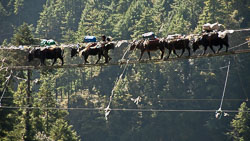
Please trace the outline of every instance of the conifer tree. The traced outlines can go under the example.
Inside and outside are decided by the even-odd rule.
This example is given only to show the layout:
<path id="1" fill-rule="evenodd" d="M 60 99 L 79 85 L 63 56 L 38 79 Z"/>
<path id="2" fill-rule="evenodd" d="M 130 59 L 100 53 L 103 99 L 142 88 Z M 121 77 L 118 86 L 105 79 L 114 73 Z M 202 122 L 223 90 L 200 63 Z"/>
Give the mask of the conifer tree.
<path id="1" fill-rule="evenodd" d="M 0 138 L 3 138 L 7 136 L 9 132 L 13 130 L 14 124 L 12 123 L 16 120 L 14 119 L 16 118 L 9 116 L 15 113 L 13 110 L 2 109 L 1 106 L 14 106 L 13 99 L 12 100 L 14 93 L 11 87 L 12 87 L 12 83 L 5 84 L 6 78 L 6 73 L 2 72 L 0 72 L 0 83 L 1 81 L 0 90 L 1 97 L 0 106 Z M 5 93 L 4 91 L 5 89 Z"/>
<path id="2" fill-rule="evenodd" d="M 16 15 L 20 12 L 18 11 L 22 11 L 20 10 L 22 9 L 24 4 L 24 0 L 15 0 L 14 5 L 14 12 Z"/>
<path id="3" fill-rule="evenodd" d="M 50 135 L 51 134 L 50 138 L 52 138 L 54 140 L 64 140 L 77 141 L 79 140 L 79 136 L 77 136 L 77 133 L 72 129 L 72 125 L 68 125 L 68 122 L 66 120 L 62 119 L 57 119 L 55 123 L 53 125 L 51 129 Z"/>
<path id="4" fill-rule="evenodd" d="M 187 12 L 188 14 L 187 5 L 187 1 L 175 0 L 174 1 L 171 5 L 172 10 L 168 13 L 168 16 L 166 22 L 164 26 L 164 32 L 163 32 L 165 35 L 170 34 L 187 34 L 191 30 L 190 28 L 191 24 L 187 17 L 188 17 Z"/>
<path id="5" fill-rule="evenodd" d="M 55 0 L 47 0 L 45 5 L 43 5 L 44 10 L 40 13 L 40 17 L 37 23 L 36 34 L 38 37 L 43 38 L 55 38 L 54 34 L 57 34 L 53 31 L 55 30 L 54 27 L 57 22 L 58 21 L 55 21 L 54 9 L 55 4 Z"/>
<path id="6" fill-rule="evenodd" d="M 14 118 L 15 116 L 15 121 L 12 123 L 15 125 L 13 130 L 10 132 L 9 133 L 7 137 L 6 135 L 6 139 L 13 140 L 34 140 L 35 131 L 30 129 L 32 129 L 32 119 L 31 117 L 27 117 L 26 114 L 27 113 L 29 109 L 24 109 L 20 108 L 14 113 L 16 114 L 9 115 Z M 18 89 L 16 93 L 14 95 L 14 103 L 16 107 L 28 107 L 27 98 L 27 87 L 26 82 L 21 82 L 18 87 Z"/>
<path id="7" fill-rule="evenodd" d="M 79 26 L 77 34 L 78 38 L 78 41 L 82 41 L 84 36 L 89 35 L 100 37 L 101 35 L 105 33 L 104 30 L 106 29 L 102 29 L 102 24 L 104 23 L 105 17 L 103 18 L 101 17 L 105 16 L 103 12 L 97 12 L 99 11 L 95 8 L 95 4 L 88 2 L 85 8 L 82 13 L 81 19 L 79 23 Z"/>
<path id="8" fill-rule="evenodd" d="M 15 32 L 12 39 L 12 44 L 17 45 L 17 46 L 20 45 L 29 45 L 34 44 L 34 38 L 30 28 L 27 23 L 22 23 L 24 24 L 19 27 L 18 28 Z"/>
<path id="9" fill-rule="evenodd" d="M 132 30 L 133 28 L 133 35 L 132 33 L 131 38 L 135 38 L 133 39 L 140 37 L 143 33 L 155 31 L 155 24 L 152 18 L 153 17 L 152 12 L 153 11 L 149 9 L 151 8 L 145 8 L 145 9 L 140 18 L 133 27 Z"/>
<path id="10" fill-rule="evenodd" d="M 227 10 L 226 9 L 226 5 L 224 0 L 207 0 L 204 2 L 205 6 L 203 8 L 202 13 L 199 17 L 199 20 L 198 25 L 195 30 L 197 31 L 201 31 L 202 24 L 203 25 L 207 23 L 216 23 L 214 22 L 223 23 L 226 27 L 228 23 L 226 22 L 229 17 L 230 16 L 226 14 Z"/>
<path id="11" fill-rule="evenodd" d="M 153 16 L 151 17 L 155 24 L 156 31 L 155 31 L 157 36 L 158 34 L 159 36 L 159 32 L 160 34 L 163 30 L 165 21 L 167 20 L 167 11 L 171 9 L 167 9 L 167 1 L 165 0 L 156 0 L 153 4 L 153 9 L 152 7 L 153 12 Z"/>
<path id="12" fill-rule="evenodd" d="M 250 113 L 246 112 L 249 111 L 250 111 L 250 108 L 247 107 L 247 103 L 245 102 L 243 102 L 240 107 L 239 110 L 239 112 L 231 122 L 232 131 L 227 134 L 234 139 L 232 140 L 239 141 L 246 141 L 250 140 L 250 133 L 249 135 L 250 129 Z"/>

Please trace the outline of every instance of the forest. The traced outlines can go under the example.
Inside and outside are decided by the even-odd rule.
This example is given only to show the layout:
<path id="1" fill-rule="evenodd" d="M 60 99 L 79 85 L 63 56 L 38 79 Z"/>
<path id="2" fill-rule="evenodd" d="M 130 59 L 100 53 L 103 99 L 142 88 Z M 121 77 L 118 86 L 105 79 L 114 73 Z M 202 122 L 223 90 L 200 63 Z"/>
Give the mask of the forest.
<path id="1" fill-rule="evenodd" d="M 250 105 L 249 101 L 250 93 L 250 53 L 194 59 L 186 59 L 156 63 L 143 63 L 124 65 L 114 65 L 71 68 L 20 70 L 3 69 L 7 66 L 37 65 L 37 62 L 27 62 L 27 55 L 19 51 L 0 50 L 0 140 L 6 141 L 13 140 L 36 141 L 76 141 L 80 140 L 93 141 L 141 141 L 212 141 L 250 141 Z M 242 45 L 250 38 L 249 31 L 239 31 L 243 29 L 250 29 L 250 0 L 244 0 L 112 0 L 0 0 L 0 45 L 6 47 L 32 44 L 38 39 L 52 39 L 61 44 L 72 44 L 81 43 L 86 35 L 96 36 L 99 40 L 102 35 L 111 36 L 114 41 L 121 40 L 137 40 L 142 38 L 142 33 L 153 32 L 159 37 L 166 37 L 172 34 L 180 34 L 185 35 L 201 33 L 203 24 L 217 22 L 224 25 L 225 29 L 240 30 L 229 35 L 229 50 L 244 49 L 250 49 L 250 43 Z M 128 45 L 125 45 L 110 52 L 111 62 L 116 62 L 123 57 Z M 83 64 L 83 58 L 79 57 L 71 58 L 69 50 L 65 49 L 64 56 L 65 64 Z M 129 51 L 125 57 L 135 61 L 139 59 L 139 51 Z M 161 52 L 157 51 L 151 54 L 153 59 L 159 58 Z M 90 63 L 94 63 L 97 57 L 89 57 Z M 109 111 L 102 110 L 109 105 Z M 142 59 L 147 60 L 147 54 Z M 208 54 L 213 52 L 208 49 Z M 61 65 L 59 60 L 56 65 Z M 47 61 L 48 66 L 52 63 Z"/>

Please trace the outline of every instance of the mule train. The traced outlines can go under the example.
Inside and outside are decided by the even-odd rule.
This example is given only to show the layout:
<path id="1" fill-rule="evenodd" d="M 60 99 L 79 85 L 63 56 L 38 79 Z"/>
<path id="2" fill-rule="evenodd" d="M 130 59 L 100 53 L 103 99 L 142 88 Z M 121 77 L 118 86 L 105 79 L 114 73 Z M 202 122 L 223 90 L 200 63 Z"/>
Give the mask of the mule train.
<path id="1" fill-rule="evenodd" d="M 150 60 L 151 56 L 150 52 L 160 50 L 161 52 L 160 59 L 164 59 L 165 50 L 168 50 L 168 54 L 166 59 L 168 59 L 172 52 L 178 57 L 182 56 L 187 49 L 188 53 L 188 56 L 191 56 L 191 47 L 194 53 L 202 46 L 204 47 L 202 55 L 205 54 L 208 47 L 214 52 L 212 53 L 218 53 L 225 45 L 227 53 L 229 45 L 228 40 L 228 33 L 232 33 L 234 31 L 228 30 L 224 31 L 220 31 L 219 29 L 221 25 L 216 23 L 214 24 L 207 24 L 203 25 L 203 32 L 200 34 L 193 34 L 185 36 L 178 34 L 170 35 L 165 38 L 157 38 L 153 32 L 146 33 L 142 35 L 143 39 L 133 41 L 129 43 L 129 47 L 131 51 L 137 49 L 139 49 L 141 52 L 139 59 L 140 62 L 144 53 L 147 52 Z M 71 57 L 78 55 L 84 57 L 84 63 L 89 63 L 87 58 L 91 55 L 92 56 L 98 56 L 97 64 L 103 56 L 105 59 L 105 63 L 110 63 L 108 62 L 112 59 L 109 55 L 109 50 L 114 49 L 117 43 L 112 42 L 110 37 L 103 35 L 100 42 L 96 42 L 96 37 L 92 36 L 86 36 L 84 39 L 85 44 L 81 46 L 79 44 L 77 48 L 71 48 Z M 53 66 L 56 61 L 58 57 L 62 61 L 61 65 L 63 65 L 63 49 L 56 47 L 52 48 L 40 49 L 34 49 L 29 52 L 28 59 L 30 62 L 34 58 L 39 58 L 41 62 L 41 65 L 45 65 L 45 59 L 54 59 Z M 220 46 L 216 52 L 213 47 L 215 46 Z M 176 50 L 180 50 L 182 51 L 180 55 L 177 54 Z"/>

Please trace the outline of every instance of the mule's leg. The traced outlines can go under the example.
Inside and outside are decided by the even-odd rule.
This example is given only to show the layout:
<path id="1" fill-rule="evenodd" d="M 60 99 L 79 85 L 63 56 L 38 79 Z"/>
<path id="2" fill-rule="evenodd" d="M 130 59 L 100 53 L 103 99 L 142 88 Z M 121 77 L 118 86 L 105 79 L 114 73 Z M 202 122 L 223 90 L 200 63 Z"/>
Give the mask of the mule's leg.
<path id="1" fill-rule="evenodd" d="M 149 58 L 150 61 L 151 59 L 150 51 L 147 51 Z"/>
<path id="2" fill-rule="evenodd" d="M 41 64 L 45 66 L 46 66 L 45 59 L 43 57 L 41 60 Z"/>
<path id="3" fill-rule="evenodd" d="M 58 58 L 54 58 L 54 60 L 52 64 L 52 67 L 54 65 L 57 59 Z"/>
<path id="4" fill-rule="evenodd" d="M 109 61 L 113 59 L 108 55 L 108 59 Z"/>
<path id="5" fill-rule="evenodd" d="M 226 52 L 228 52 L 229 44 L 228 43 L 224 44 L 226 45 Z"/>
<path id="6" fill-rule="evenodd" d="M 103 55 L 105 59 L 105 63 L 108 63 L 109 61 L 109 57 L 107 51 L 103 51 L 103 54 L 101 55 Z"/>
<path id="7" fill-rule="evenodd" d="M 168 60 L 170 56 L 170 55 L 172 51 L 173 50 L 169 49 L 169 53 L 167 57 Z"/>
<path id="8" fill-rule="evenodd" d="M 212 50 L 214 54 L 216 53 L 215 50 L 214 50 L 212 45 L 209 46 L 211 50 Z"/>
<path id="9" fill-rule="evenodd" d="M 98 54 L 98 59 L 95 64 L 97 64 L 99 62 L 101 58 L 101 54 Z M 105 59 L 106 61 L 106 56 Z"/>
<path id="10" fill-rule="evenodd" d="M 204 46 L 204 50 L 202 54 L 203 55 L 205 55 L 207 48 L 207 46 Z"/>
<path id="11" fill-rule="evenodd" d="M 140 61 L 144 53 L 144 50 L 141 50 L 141 54 L 139 60 Z"/>
<path id="12" fill-rule="evenodd" d="M 188 56 L 190 57 L 191 55 L 189 46 L 187 49 L 189 54 Z"/>
<path id="13" fill-rule="evenodd" d="M 218 54 L 219 52 L 223 47 L 222 43 L 221 45 L 220 43 L 220 47 L 217 51 Z"/>
<path id="14" fill-rule="evenodd" d="M 59 57 L 59 58 L 61 61 L 61 66 L 63 66 L 64 62 L 64 60 L 62 56 Z"/>
<path id="15" fill-rule="evenodd" d="M 112 59 L 108 54 L 108 49 L 106 52 L 108 57 L 108 61 L 110 61 Z"/>
<path id="16" fill-rule="evenodd" d="M 106 60 L 107 64 L 112 58 L 107 54 L 107 62 Z"/>
<path id="17" fill-rule="evenodd" d="M 105 63 L 109 63 L 109 57 L 107 53 L 105 54 L 104 55 L 105 59 Z"/>
<path id="18" fill-rule="evenodd" d="M 102 55 L 105 57 L 105 63 L 108 63 L 112 58 L 108 55 L 108 51 L 106 50 L 104 50 Z M 101 54 L 100 53 L 100 55 L 101 55 Z"/>
<path id="19" fill-rule="evenodd" d="M 84 56 L 85 64 L 90 62 L 87 61 L 89 55 L 85 54 Z"/>
<path id="20" fill-rule="evenodd" d="M 43 64 L 42 60 L 40 60 L 40 62 L 39 66 L 42 66 Z"/>
<path id="21" fill-rule="evenodd" d="M 162 52 L 161 56 L 160 60 L 161 58 L 161 60 L 165 58 L 163 58 L 165 52 L 164 48 L 162 49 L 161 50 L 161 54 Z"/>
<path id="22" fill-rule="evenodd" d="M 42 59 L 40 59 L 40 63 L 39 66 L 42 66 L 43 64 Z"/>
<path id="23" fill-rule="evenodd" d="M 185 47 L 184 49 L 183 47 L 182 52 L 180 56 L 180 57 L 184 54 L 185 50 Z"/>
<path id="24" fill-rule="evenodd" d="M 174 54 L 178 57 L 180 56 L 177 54 L 175 49 L 173 49 Z"/>

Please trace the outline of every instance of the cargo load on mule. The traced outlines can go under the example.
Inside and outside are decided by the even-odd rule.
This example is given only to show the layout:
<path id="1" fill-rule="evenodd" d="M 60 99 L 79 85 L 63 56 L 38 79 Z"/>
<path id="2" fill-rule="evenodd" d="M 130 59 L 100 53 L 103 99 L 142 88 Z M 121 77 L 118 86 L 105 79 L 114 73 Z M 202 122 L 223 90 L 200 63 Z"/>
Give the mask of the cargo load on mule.
<path id="1" fill-rule="evenodd" d="M 42 39 L 40 43 L 40 46 L 45 47 L 43 46 L 47 46 L 56 45 L 56 42 L 52 39 L 46 40 L 48 39 Z"/>
<path id="2" fill-rule="evenodd" d="M 222 30 L 223 30 L 224 25 L 223 27 L 223 25 L 216 22 L 216 23 L 211 24 L 209 23 L 204 24 L 202 27 L 203 32 L 211 32 L 215 31 L 216 32 Z"/>
<path id="3" fill-rule="evenodd" d="M 97 41 L 95 36 L 85 36 L 84 39 L 84 43 L 88 43 L 95 42 Z"/>
<path id="4" fill-rule="evenodd" d="M 143 39 L 155 40 L 156 38 L 155 34 L 153 33 L 155 32 L 150 32 L 142 34 Z"/>

